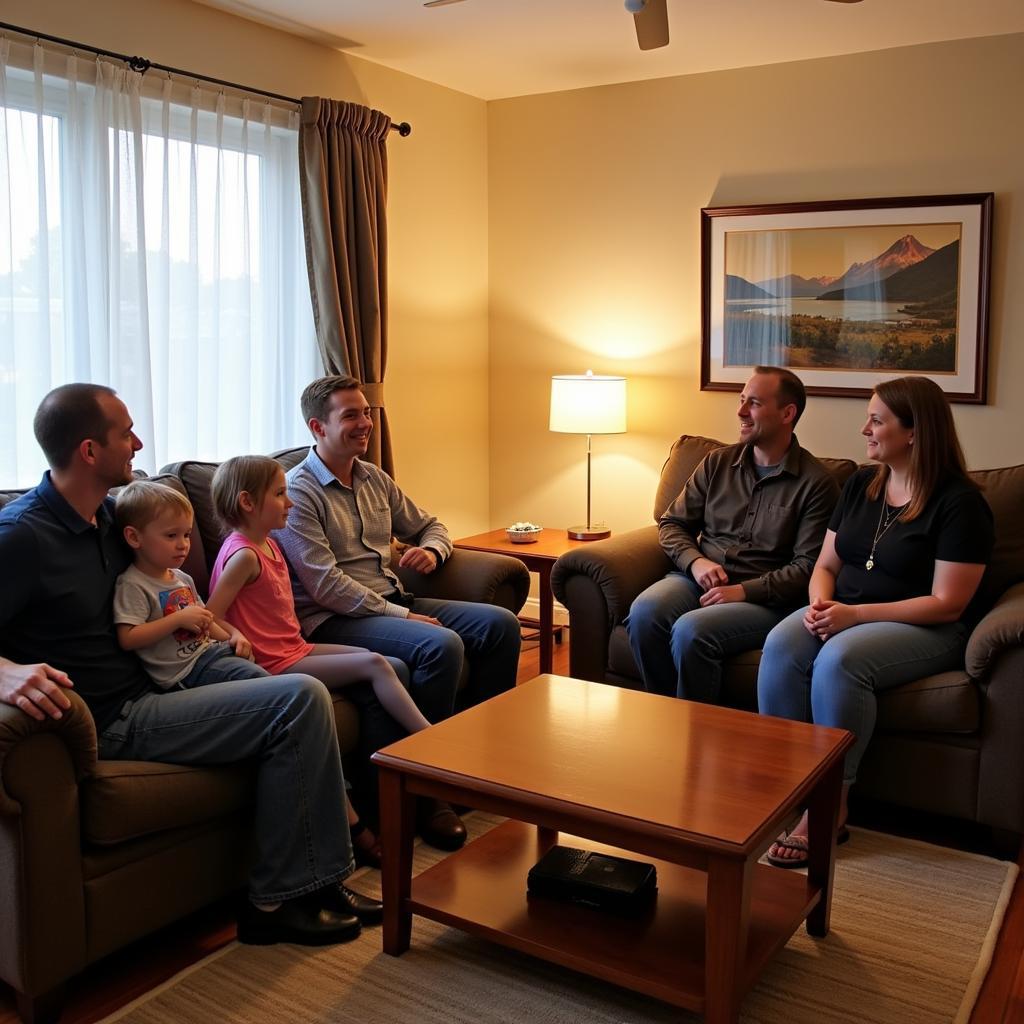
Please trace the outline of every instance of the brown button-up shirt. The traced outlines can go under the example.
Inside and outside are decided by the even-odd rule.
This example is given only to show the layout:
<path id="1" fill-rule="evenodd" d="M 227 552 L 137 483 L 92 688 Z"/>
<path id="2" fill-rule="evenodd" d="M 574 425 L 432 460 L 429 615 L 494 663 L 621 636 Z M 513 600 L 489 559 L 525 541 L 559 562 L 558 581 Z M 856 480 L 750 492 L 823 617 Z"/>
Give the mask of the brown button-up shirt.
<path id="1" fill-rule="evenodd" d="M 681 572 L 687 572 L 695 559 L 703 556 L 723 566 L 731 583 L 741 583 L 749 602 L 779 607 L 796 606 L 807 600 L 807 585 L 840 490 L 832 476 L 818 460 L 799 446 L 795 435 L 777 473 L 759 480 L 756 474 L 750 445 L 742 444 L 727 446 L 710 453 L 695 470 L 681 492 L 659 521 L 660 544 Z"/>

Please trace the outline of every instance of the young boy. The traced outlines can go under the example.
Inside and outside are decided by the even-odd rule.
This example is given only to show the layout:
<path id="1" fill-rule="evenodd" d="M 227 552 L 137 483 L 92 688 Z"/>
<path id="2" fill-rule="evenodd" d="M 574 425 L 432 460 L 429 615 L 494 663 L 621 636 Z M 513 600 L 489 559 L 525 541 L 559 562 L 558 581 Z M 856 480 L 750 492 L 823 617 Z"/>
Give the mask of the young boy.
<path id="1" fill-rule="evenodd" d="M 270 674 L 252 662 L 251 648 L 245 637 L 229 624 L 216 620 L 199 597 L 192 578 L 180 569 L 189 552 L 194 510 L 187 498 L 169 486 L 143 479 L 129 483 L 116 498 L 116 519 L 129 546 L 134 550 L 134 563 L 115 582 L 114 619 L 119 645 L 126 650 L 136 650 L 155 685 L 164 690 L 183 689 L 227 680 L 259 677 Z"/>

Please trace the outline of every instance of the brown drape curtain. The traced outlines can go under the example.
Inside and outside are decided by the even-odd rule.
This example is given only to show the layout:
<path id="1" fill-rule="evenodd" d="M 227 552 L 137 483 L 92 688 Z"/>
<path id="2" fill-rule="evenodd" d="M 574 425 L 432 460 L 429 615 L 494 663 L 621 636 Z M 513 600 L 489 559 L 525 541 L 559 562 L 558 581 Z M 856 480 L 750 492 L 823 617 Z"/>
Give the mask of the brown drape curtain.
<path id="1" fill-rule="evenodd" d="M 392 445 L 384 403 L 383 387 L 387 350 L 387 236 L 386 225 L 387 157 L 386 143 L 391 123 L 389 116 L 355 103 L 303 96 L 299 140 L 301 195 L 307 263 L 318 344 L 326 372 L 358 377 L 373 412 L 374 428 L 367 457 L 391 475 L 395 473 Z"/>

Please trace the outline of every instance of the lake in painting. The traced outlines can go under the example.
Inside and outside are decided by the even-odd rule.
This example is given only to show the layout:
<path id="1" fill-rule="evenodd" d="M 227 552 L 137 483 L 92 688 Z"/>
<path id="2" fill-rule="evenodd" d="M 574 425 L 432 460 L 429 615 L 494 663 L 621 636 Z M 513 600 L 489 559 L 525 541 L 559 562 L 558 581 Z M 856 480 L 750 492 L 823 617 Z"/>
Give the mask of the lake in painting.
<path id="1" fill-rule="evenodd" d="M 961 224 L 953 223 L 725 232 L 724 365 L 772 364 L 821 369 L 915 370 L 934 373 L 955 372 L 958 313 Z"/>

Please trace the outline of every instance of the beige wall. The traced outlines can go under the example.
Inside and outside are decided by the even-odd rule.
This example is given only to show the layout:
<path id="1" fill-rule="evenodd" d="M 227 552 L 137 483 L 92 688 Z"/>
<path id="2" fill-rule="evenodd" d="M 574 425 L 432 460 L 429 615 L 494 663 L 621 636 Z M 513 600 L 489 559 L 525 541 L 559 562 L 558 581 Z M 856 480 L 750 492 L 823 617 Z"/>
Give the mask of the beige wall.
<path id="1" fill-rule="evenodd" d="M 3 0 L 3 21 L 285 95 L 315 94 L 369 104 L 413 125 L 413 135 L 403 140 L 393 133 L 390 144 L 389 241 L 390 337 L 386 398 L 394 431 L 398 478 L 416 500 L 444 518 L 457 536 L 484 529 L 488 519 L 488 396 L 486 104 L 482 101 L 343 54 L 328 47 L 185 0 L 88 0 Z M 444 473 L 446 463 L 458 469 Z"/>
<path id="2" fill-rule="evenodd" d="M 400 480 L 418 501 L 445 517 L 456 536 L 527 517 L 555 527 L 584 519 L 584 438 L 547 432 L 548 377 L 560 372 L 622 372 L 630 378 L 630 431 L 624 436 L 595 438 L 594 513 L 618 531 L 647 522 L 659 468 L 671 439 L 683 431 L 732 438 L 736 397 L 699 391 L 700 301 L 699 209 L 703 206 L 857 197 L 996 191 L 989 407 L 957 407 L 956 416 L 972 466 L 1019 462 L 1024 413 L 1013 386 L 1024 379 L 1024 347 L 1013 342 L 1024 330 L 1024 290 L 1012 286 L 1024 272 L 1024 225 L 1014 209 L 1024 200 L 1024 140 L 1011 115 L 1024 92 L 1024 35 L 981 39 L 486 103 L 187 0 L 94 0 L 5 0 L 3 20 L 286 94 L 316 93 L 368 103 L 414 124 L 412 137 L 391 142 L 390 238 L 391 348 L 387 380 Z M 860 400 L 814 399 L 800 428 L 803 441 L 823 454 L 859 456 Z"/>
<path id="3" fill-rule="evenodd" d="M 594 438 L 594 513 L 618 531 L 648 522 L 657 476 L 671 439 L 684 431 L 731 439 L 735 434 L 735 395 L 699 391 L 700 325 L 699 209 L 704 206 L 992 191 L 996 193 L 990 349 L 990 406 L 954 409 L 969 462 L 978 468 L 1024 461 L 1024 405 L 1018 396 L 1024 377 L 1024 222 L 1024 139 L 1013 114 L 1024 95 L 1024 35 L 925 46 L 492 102 L 489 106 L 489 175 L 491 314 L 491 521 L 495 526 L 526 517 L 553 527 L 583 520 L 585 511 L 584 438 L 547 432 L 548 379 L 554 372 L 619 372 L 629 377 L 629 434 Z M 858 431 L 865 403 L 855 399 L 812 399 L 799 431 L 802 442 L 822 454 L 863 457 Z"/>

